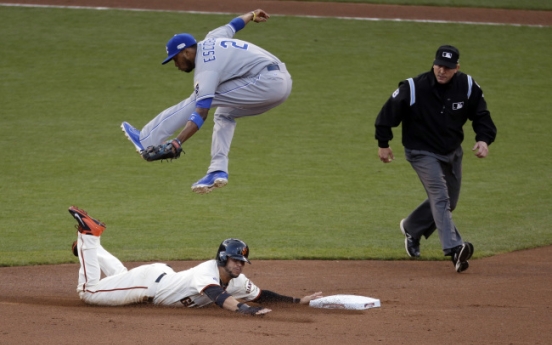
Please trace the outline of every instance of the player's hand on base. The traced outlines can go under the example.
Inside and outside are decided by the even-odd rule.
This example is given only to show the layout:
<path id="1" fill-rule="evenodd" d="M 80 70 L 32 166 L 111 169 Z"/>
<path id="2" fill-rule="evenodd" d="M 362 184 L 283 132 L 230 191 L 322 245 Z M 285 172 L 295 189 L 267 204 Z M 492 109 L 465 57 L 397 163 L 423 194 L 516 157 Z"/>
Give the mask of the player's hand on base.
<path id="1" fill-rule="evenodd" d="M 316 293 L 304 297 L 300 299 L 300 304 L 309 304 L 310 301 L 313 300 L 323 297 L 322 292 L 316 292 Z"/>

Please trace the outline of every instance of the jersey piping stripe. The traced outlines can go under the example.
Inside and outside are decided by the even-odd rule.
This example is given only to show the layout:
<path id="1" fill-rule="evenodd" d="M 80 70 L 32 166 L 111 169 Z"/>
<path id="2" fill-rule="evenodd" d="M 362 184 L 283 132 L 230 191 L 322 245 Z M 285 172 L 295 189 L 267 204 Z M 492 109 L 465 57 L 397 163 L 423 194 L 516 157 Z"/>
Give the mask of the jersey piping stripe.
<path id="1" fill-rule="evenodd" d="M 100 292 L 111 292 L 123 290 L 140 289 L 148 289 L 148 287 L 140 286 L 124 288 L 120 288 L 108 290 L 95 290 L 97 291 L 90 290 L 86 287 L 88 280 L 87 272 L 86 268 L 84 252 L 82 250 L 81 253 L 81 257 L 83 261 L 83 265 L 82 265 L 84 270 L 85 282 L 83 285 L 83 291 L 88 293 L 92 293 L 92 294 Z"/>
<path id="2" fill-rule="evenodd" d="M 161 124 L 174 116 L 180 109 L 185 107 L 189 104 L 193 102 L 194 101 L 192 101 L 188 103 L 183 105 L 183 106 L 178 108 L 178 109 L 168 116 L 150 131 L 145 137 L 140 140 L 142 141 L 148 139 L 152 132 L 156 130 Z"/>
<path id="3" fill-rule="evenodd" d="M 85 261 L 84 251 L 82 251 L 82 245 L 81 248 L 81 252 L 82 266 L 84 274 L 85 279 L 85 283 L 83 285 L 83 290 L 86 290 L 86 287 L 88 280 L 86 265 L 86 259 Z"/>
<path id="4" fill-rule="evenodd" d="M 410 88 L 410 106 L 412 106 L 415 102 L 416 101 L 415 96 L 415 87 L 414 83 L 413 78 L 408 78 L 407 81 L 409 82 Z"/>
<path id="5" fill-rule="evenodd" d="M 180 106 L 177 110 L 168 116 L 161 122 L 150 131 L 146 136 L 141 139 L 141 141 L 148 139 L 151 135 L 161 124 L 174 116 L 181 108 Z M 241 88 L 246 87 L 253 84 L 261 77 L 259 75 L 255 81 L 255 82 L 246 84 L 247 85 L 240 86 L 233 89 L 220 94 L 224 94 L 229 93 Z M 207 95 L 201 98 L 210 97 L 214 97 L 211 95 Z M 186 103 L 188 104 L 183 105 L 184 108 L 186 106 L 190 103 Z"/>
<path id="6" fill-rule="evenodd" d="M 213 98 L 216 96 L 213 94 L 208 94 L 210 95 L 205 95 L 202 97 L 196 99 L 196 105 L 197 103 L 198 102 L 209 98 Z"/>
<path id="7" fill-rule="evenodd" d="M 148 289 L 148 287 L 142 286 L 135 286 L 137 287 L 120 288 L 105 290 L 97 290 L 95 291 L 87 289 L 86 288 L 85 292 L 93 294 L 97 293 L 108 292 L 113 292 L 130 290 L 139 289 Z"/>
<path id="8" fill-rule="evenodd" d="M 226 26 L 230 27 L 234 34 L 236 33 L 236 32 L 235 28 L 231 25 L 230 24 L 226 24 Z"/>
<path id="9" fill-rule="evenodd" d="M 469 75 L 467 75 L 468 81 L 468 91 L 467 98 L 469 99 L 471 95 L 473 82 L 472 77 Z"/>
<path id="10" fill-rule="evenodd" d="M 230 90 L 226 91 L 222 93 L 220 93 L 216 92 L 221 95 L 230 93 L 236 90 L 240 90 L 239 89 L 248 87 L 248 86 L 256 84 L 257 83 L 255 82 L 259 80 L 261 76 L 259 76 L 261 75 L 257 76 L 254 82 L 248 83 L 244 85 L 236 87 Z"/>

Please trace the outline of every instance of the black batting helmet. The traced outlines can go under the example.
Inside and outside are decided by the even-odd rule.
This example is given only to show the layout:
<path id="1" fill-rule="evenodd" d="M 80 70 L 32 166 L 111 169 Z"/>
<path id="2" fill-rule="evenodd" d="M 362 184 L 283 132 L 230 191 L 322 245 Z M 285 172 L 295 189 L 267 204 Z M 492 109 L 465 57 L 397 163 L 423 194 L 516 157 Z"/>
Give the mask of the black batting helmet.
<path id="1" fill-rule="evenodd" d="M 218 266 L 225 266 L 227 262 L 228 257 L 249 263 L 251 262 L 248 259 L 249 252 L 249 248 L 246 243 L 238 239 L 229 238 L 225 240 L 221 243 L 217 252 L 216 259 Z"/>

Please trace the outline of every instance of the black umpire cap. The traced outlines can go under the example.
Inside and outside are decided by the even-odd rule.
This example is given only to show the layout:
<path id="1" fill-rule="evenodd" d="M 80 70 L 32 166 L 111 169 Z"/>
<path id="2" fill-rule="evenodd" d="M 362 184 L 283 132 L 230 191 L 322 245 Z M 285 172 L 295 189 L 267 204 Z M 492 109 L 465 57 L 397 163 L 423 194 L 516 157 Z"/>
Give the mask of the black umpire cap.
<path id="1" fill-rule="evenodd" d="M 434 65 L 443 66 L 453 69 L 456 68 L 459 62 L 459 58 L 460 54 L 458 49 L 456 47 L 449 45 L 444 45 L 439 47 L 437 51 L 435 56 Z"/>

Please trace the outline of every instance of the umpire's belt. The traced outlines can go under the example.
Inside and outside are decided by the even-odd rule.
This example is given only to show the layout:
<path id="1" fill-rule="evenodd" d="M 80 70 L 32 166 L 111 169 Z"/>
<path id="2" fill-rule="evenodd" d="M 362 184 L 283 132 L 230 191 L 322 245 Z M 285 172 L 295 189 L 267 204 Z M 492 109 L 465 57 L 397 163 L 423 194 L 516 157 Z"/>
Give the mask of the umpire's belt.
<path id="1" fill-rule="evenodd" d="M 269 65 L 266 67 L 268 71 L 280 70 L 280 68 L 278 64 L 272 64 L 270 65 Z"/>

